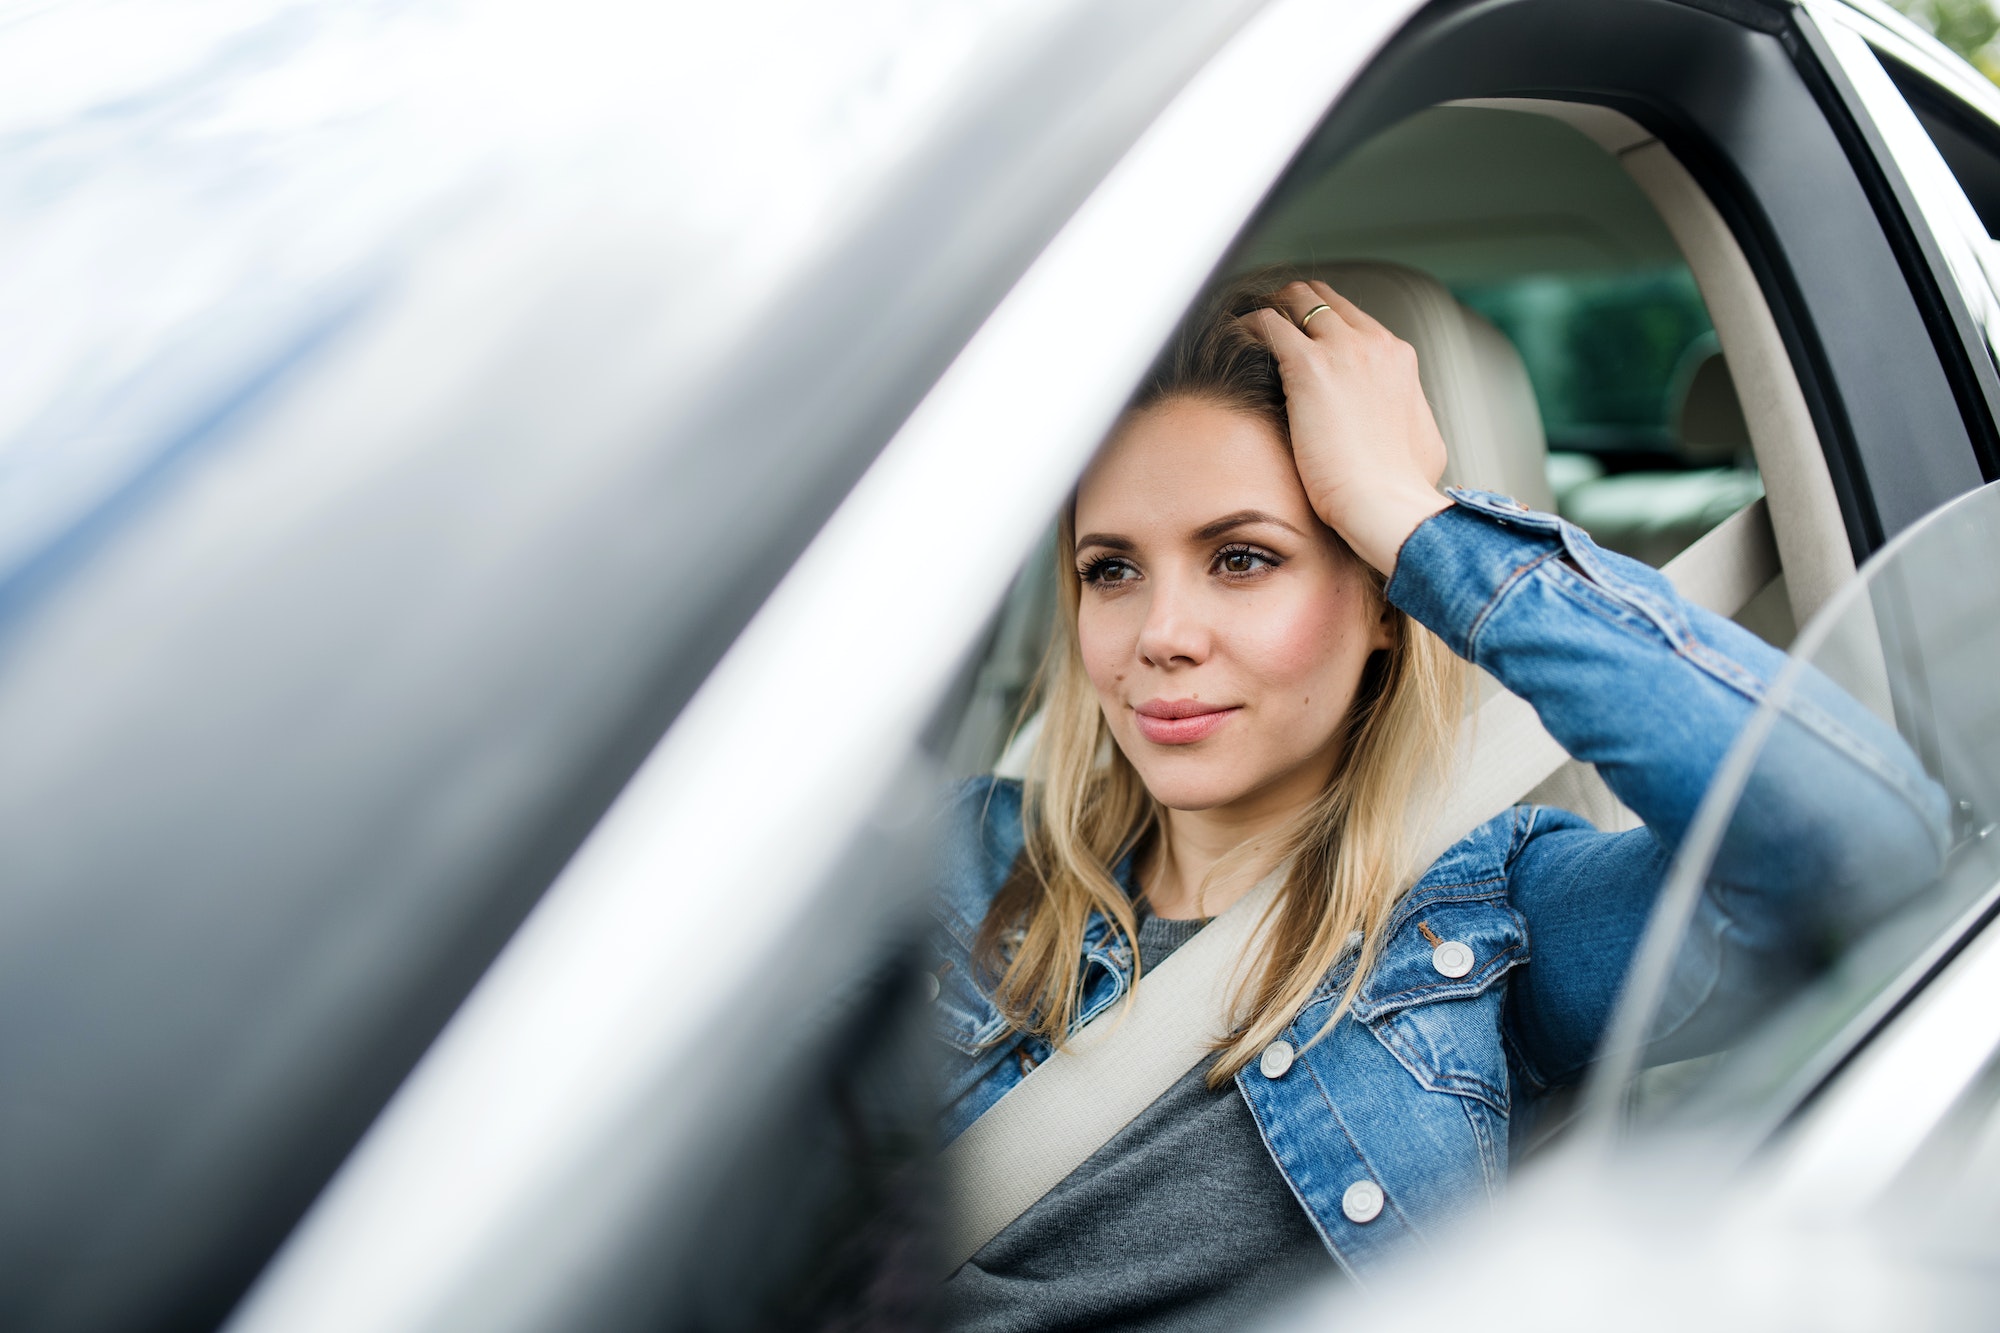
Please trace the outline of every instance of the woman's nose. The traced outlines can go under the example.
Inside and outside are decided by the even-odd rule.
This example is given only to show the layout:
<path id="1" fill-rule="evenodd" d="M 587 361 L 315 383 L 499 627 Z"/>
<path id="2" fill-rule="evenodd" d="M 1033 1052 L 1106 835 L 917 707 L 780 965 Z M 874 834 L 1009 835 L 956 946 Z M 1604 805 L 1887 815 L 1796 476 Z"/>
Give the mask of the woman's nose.
<path id="1" fill-rule="evenodd" d="M 1199 665 L 1209 655 L 1212 639 L 1210 628 L 1200 613 L 1199 599 L 1187 591 L 1156 581 L 1137 643 L 1138 655 L 1147 665 L 1160 669 Z"/>

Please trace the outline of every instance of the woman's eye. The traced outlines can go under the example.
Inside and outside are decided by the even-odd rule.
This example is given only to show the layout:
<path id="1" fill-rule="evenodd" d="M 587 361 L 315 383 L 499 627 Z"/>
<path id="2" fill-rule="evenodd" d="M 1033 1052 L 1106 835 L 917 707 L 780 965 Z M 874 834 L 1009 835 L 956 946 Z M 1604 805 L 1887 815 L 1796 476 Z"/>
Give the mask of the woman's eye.
<path id="1" fill-rule="evenodd" d="M 1089 563 L 1080 572 L 1081 580 L 1087 584 L 1107 585 L 1128 582 L 1138 577 L 1138 571 L 1129 562 L 1122 559 L 1106 557 Z"/>
<path id="2" fill-rule="evenodd" d="M 1238 576 L 1254 574 L 1268 568 L 1275 568 L 1278 562 L 1263 552 L 1243 548 L 1225 549 L 1218 554 L 1216 563 L 1218 571 L 1224 574 Z"/>

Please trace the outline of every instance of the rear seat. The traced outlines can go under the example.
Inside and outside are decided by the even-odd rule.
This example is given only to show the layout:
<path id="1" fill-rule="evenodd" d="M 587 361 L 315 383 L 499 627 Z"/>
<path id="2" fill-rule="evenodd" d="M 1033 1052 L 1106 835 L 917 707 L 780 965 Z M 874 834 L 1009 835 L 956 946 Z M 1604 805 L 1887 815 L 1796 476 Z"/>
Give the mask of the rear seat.
<path id="1" fill-rule="evenodd" d="M 1712 336 L 1692 350 L 1683 370 L 1675 376 L 1673 412 L 1676 451 L 1694 467 L 1682 471 L 1625 473 L 1608 476 L 1586 455 L 1557 455 L 1550 461 L 1559 511 L 1607 547 L 1660 566 L 1714 526 L 1763 494 L 1762 482 L 1751 463 L 1750 437 L 1727 365 Z"/>

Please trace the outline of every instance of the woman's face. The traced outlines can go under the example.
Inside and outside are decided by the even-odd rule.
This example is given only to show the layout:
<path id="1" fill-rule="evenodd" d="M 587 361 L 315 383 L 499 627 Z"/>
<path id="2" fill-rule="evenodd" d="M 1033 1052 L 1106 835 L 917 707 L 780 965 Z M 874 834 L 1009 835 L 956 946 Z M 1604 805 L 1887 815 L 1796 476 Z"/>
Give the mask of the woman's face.
<path id="1" fill-rule="evenodd" d="M 1313 513 L 1283 438 L 1261 417 L 1210 402 L 1181 398 L 1131 414 L 1078 487 L 1076 564 L 1082 579 L 1078 627 L 1082 658 L 1117 743 L 1155 798 L 1176 811 L 1304 804 L 1325 785 L 1338 758 L 1338 733 L 1370 654 L 1391 644 L 1388 619 L 1358 563 Z"/>

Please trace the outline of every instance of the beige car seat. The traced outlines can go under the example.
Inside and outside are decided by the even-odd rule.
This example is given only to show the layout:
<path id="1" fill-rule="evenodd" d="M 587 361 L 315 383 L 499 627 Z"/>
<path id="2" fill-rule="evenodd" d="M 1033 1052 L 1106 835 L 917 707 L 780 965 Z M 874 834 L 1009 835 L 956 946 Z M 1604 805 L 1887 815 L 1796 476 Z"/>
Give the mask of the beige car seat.
<path id="1" fill-rule="evenodd" d="M 1447 446 L 1445 482 L 1505 493 L 1536 510 L 1553 511 L 1555 502 L 1546 476 L 1546 443 L 1541 416 L 1523 360 L 1510 341 L 1486 320 L 1460 303 L 1436 278 L 1410 268 L 1376 261 L 1328 265 L 1309 270 L 1307 276 L 1325 281 L 1416 349 L 1422 383 Z"/>
<path id="2" fill-rule="evenodd" d="M 1437 279 L 1413 269 L 1377 261 L 1322 265 L 1306 275 L 1325 281 L 1412 346 L 1418 354 L 1421 380 L 1448 450 L 1444 481 L 1507 494 L 1532 508 L 1552 513 L 1556 506 L 1547 475 L 1547 448 L 1542 419 L 1523 360 L 1510 341 L 1482 317 L 1461 304 Z M 1524 799 L 1572 810 L 1609 832 L 1636 826 L 1640 822 L 1607 788 L 1592 766 L 1570 760 Z M 1481 672 L 1480 699 L 1501 687 Z"/>
<path id="3" fill-rule="evenodd" d="M 1692 348 L 1674 377 L 1674 427 L 1680 451 L 1689 462 L 1698 466 L 1723 466 L 1739 464 L 1752 457 L 1752 443 L 1733 377 L 1712 333 Z"/>
<path id="4" fill-rule="evenodd" d="M 1563 514 L 1589 531 L 1600 544 L 1660 567 L 1713 528 L 1763 494 L 1762 479 L 1751 463 L 1750 436 L 1730 372 L 1712 335 L 1693 348 L 1676 374 L 1672 394 L 1676 452 L 1694 467 L 1670 472 L 1631 472 L 1588 479 L 1569 488 L 1561 498 Z"/>

